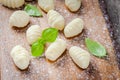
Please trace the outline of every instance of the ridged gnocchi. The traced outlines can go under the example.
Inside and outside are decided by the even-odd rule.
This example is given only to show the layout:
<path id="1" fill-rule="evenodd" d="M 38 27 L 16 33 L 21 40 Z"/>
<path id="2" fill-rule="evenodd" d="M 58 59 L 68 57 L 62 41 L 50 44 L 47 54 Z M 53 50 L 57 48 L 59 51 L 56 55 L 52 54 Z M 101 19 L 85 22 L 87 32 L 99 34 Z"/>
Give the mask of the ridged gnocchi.
<path id="1" fill-rule="evenodd" d="M 36 25 L 32 25 L 31 28 L 30 26 L 26 32 L 26 35 L 28 43 L 31 44 L 38 40 L 38 38 L 42 37 L 41 36 L 42 30 L 40 26 Z"/>
<path id="2" fill-rule="evenodd" d="M 77 18 L 73 20 L 65 27 L 64 31 L 65 37 L 69 37 L 67 38 L 72 37 L 73 37 L 81 33 L 84 27 L 84 24 L 82 19 L 78 18 Z"/>
<path id="3" fill-rule="evenodd" d="M 38 0 L 38 3 L 41 8 L 46 12 L 48 12 L 50 10 L 54 9 L 54 0 Z"/>
<path id="4" fill-rule="evenodd" d="M 64 29 L 65 21 L 63 16 L 58 13 L 58 12 L 54 10 L 50 10 L 47 15 L 48 19 L 48 22 L 50 26 L 55 28 L 59 30 L 63 30 Z"/>
<path id="5" fill-rule="evenodd" d="M 27 50 L 20 45 L 16 45 L 18 46 L 15 46 L 12 50 L 10 54 L 15 64 L 19 69 L 23 70 L 27 68 L 29 64 L 30 60 L 30 56 Z"/>
<path id="6" fill-rule="evenodd" d="M 24 27 L 29 23 L 30 19 L 28 14 L 24 11 L 18 10 L 20 11 L 16 11 L 10 16 L 9 23 L 12 28 L 14 26 L 20 28 Z"/>
<path id="7" fill-rule="evenodd" d="M 25 1 L 23 0 L 1 0 L 1 3 L 6 6 L 10 8 L 18 8 L 22 6 L 23 4 L 24 6 Z"/>
<path id="8" fill-rule="evenodd" d="M 74 46 L 69 49 L 69 53 L 71 57 L 76 64 L 83 69 L 85 69 L 89 66 L 90 60 L 90 54 L 86 51 L 79 47 L 75 46 Z"/>
<path id="9" fill-rule="evenodd" d="M 54 61 L 59 57 L 60 57 L 65 50 L 66 48 L 66 42 L 65 41 L 61 39 L 58 39 L 50 45 L 47 49 L 45 53 L 46 58 L 52 61 Z"/>
<path id="10" fill-rule="evenodd" d="M 68 8 L 70 11 L 74 12 L 78 10 L 80 8 L 81 4 L 81 0 L 65 0 L 65 4 Z"/>

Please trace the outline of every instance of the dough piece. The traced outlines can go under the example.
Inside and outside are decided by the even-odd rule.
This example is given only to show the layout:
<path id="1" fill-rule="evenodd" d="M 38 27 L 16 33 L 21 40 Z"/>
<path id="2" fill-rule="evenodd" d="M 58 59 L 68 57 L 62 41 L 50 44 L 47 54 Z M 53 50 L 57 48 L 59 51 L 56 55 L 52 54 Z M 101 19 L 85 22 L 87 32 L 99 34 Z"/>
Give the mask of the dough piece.
<path id="1" fill-rule="evenodd" d="M 37 38 L 40 38 L 42 33 L 42 30 L 40 26 L 36 25 L 32 25 L 31 28 L 30 26 L 26 32 L 26 34 L 27 40 L 29 44 L 32 44 L 39 39 Z"/>
<path id="2" fill-rule="evenodd" d="M 17 67 L 22 70 L 26 69 L 29 65 L 30 59 L 26 56 L 22 54 L 19 54 L 13 58 L 13 60 Z"/>
<path id="3" fill-rule="evenodd" d="M 22 70 L 26 69 L 28 67 L 30 60 L 30 56 L 27 50 L 21 46 L 20 45 L 16 45 L 18 46 L 15 46 L 12 50 L 10 54 L 13 59 L 14 62 L 17 67 Z"/>
<path id="4" fill-rule="evenodd" d="M 14 26 L 20 28 L 24 27 L 29 23 L 30 19 L 28 14 L 24 11 L 18 10 L 20 11 L 15 11 L 10 17 L 9 22 L 10 26 Z"/>
<path id="5" fill-rule="evenodd" d="M 57 12 L 58 11 L 50 10 L 47 15 L 48 19 L 48 22 L 50 26 L 55 28 L 59 30 L 63 30 L 64 28 L 65 22 L 64 17 Z"/>
<path id="6" fill-rule="evenodd" d="M 78 10 L 80 8 L 81 4 L 81 0 L 65 0 L 65 4 L 68 8 L 70 11 L 74 12 Z"/>
<path id="7" fill-rule="evenodd" d="M 65 41 L 61 39 L 57 39 L 56 41 L 51 44 L 48 48 L 45 53 L 46 58 L 52 61 L 54 61 L 61 56 L 64 51 L 65 51 L 66 47 L 66 42 Z"/>
<path id="8" fill-rule="evenodd" d="M 75 19 L 68 24 L 65 28 L 64 31 L 65 37 L 69 37 L 67 38 L 72 37 L 73 37 L 81 33 L 84 27 L 84 24 L 82 19 L 78 18 Z"/>
<path id="9" fill-rule="evenodd" d="M 26 53 L 24 54 L 28 56 L 29 54 L 27 50 L 20 45 L 18 45 L 16 46 L 12 49 L 10 56 L 11 54 L 11 57 L 15 57 L 17 53 L 18 54 Z"/>
<path id="10" fill-rule="evenodd" d="M 23 0 L 1 0 L 1 3 L 6 6 L 10 8 L 18 8 L 24 5 L 25 1 Z"/>
<path id="11" fill-rule="evenodd" d="M 83 69 L 85 69 L 89 66 L 90 60 L 90 54 L 86 51 L 80 48 L 81 47 L 74 46 L 70 48 L 69 53 L 71 57 L 76 64 Z"/>
<path id="12" fill-rule="evenodd" d="M 50 10 L 54 9 L 54 0 L 38 0 L 38 3 L 41 8 L 46 12 L 48 12 Z"/>

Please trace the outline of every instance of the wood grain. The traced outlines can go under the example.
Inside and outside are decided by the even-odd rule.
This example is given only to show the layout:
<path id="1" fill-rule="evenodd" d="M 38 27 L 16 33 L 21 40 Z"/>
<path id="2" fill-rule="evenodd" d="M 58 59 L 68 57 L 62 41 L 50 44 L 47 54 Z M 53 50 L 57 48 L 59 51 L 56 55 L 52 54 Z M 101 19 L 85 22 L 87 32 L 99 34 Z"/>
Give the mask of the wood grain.
<path id="1" fill-rule="evenodd" d="M 67 41 L 67 49 L 64 53 L 57 61 L 53 62 L 51 62 L 44 58 L 45 57 L 41 58 L 32 59 L 30 65 L 28 69 L 24 71 L 20 71 L 14 64 L 11 57 L 10 56 L 10 52 L 13 47 L 18 44 L 23 45 L 30 53 L 30 47 L 26 39 L 25 33 L 26 33 L 27 28 L 31 25 L 36 24 L 40 25 L 43 29 L 47 27 L 49 27 L 47 20 L 46 13 L 43 12 L 44 16 L 45 17 L 39 18 L 31 17 L 30 24 L 25 28 L 21 29 L 11 28 L 8 23 L 10 15 L 16 10 L 11 10 L 7 8 L 0 5 L 0 44 L 1 62 L 1 80 L 120 80 L 120 71 L 117 64 L 113 47 L 106 25 L 106 24 L 99 6 L 98 0 L 83 0 L 81 9 L 77 12 L 76 13 L 72 13 L 68 10 L 67 9 L 64 4 L 64 0 L 56 0 L 55 2 L 56 10 L 61 13 L 64 17 L 66 21 L 66 25 L 72 20 L 75 18 L 81 18 L 84 20 L 85 26 L 84 31 L 79 35 L 75 37 L 70 39 L 66 39 L 61 31 L 59 37 Z M 107 51 L 108 56 L 104 58 L 98 58 L 91 55 L 91 61 L 89 67 L 85 70 L 83 70 L 76 65 L 72 60 L 69 55 L 68 51 L 71 46 L 79 46 L 87 50 L 85 45 L 84 40 L 87 37 L 99 42 L 104 45 Z"/>

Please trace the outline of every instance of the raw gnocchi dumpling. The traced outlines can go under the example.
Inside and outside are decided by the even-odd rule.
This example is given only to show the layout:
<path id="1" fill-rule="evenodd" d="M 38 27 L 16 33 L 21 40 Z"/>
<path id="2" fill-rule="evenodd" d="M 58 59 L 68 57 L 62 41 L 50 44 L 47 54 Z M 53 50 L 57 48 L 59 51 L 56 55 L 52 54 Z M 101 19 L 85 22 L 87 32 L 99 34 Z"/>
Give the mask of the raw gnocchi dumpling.
<path id="1" fill-rule="evenodd" d="M 64 29 L 65 21 L 63 16 L 58 13 L 58 12 L 54 10 L 50 10 L 47 15 L 48 19 L 48 22 L 50 26 L 55 28 L 59 30 L 63 30 Z"/>
<path id="2" fill-rule="evenodd" d="M 61 39 L 57 39 L 56 41 L 51 44 L 48 48 L 45 53 L 46 58 L 52 61 L 54 61 L 59 57 L 60 57 L 65 50 L 66 48 L 66 42 L 65 41 Z"/>
<path id="3" fill-rule="evenodd" d="M 14 26 L 20 28 L 24 27 L 29 23 L 30 19 L 28 14 L 24 11 L 18 10 L 20 11 L 15 11 L 10 17 L 9 22 L 10 26 Z"/>
<path id="4" fill-rule="evenodd" d="M 22 70 L 26 69 L 28 67 L 30 60 L 30 56 L 27 50 L 20 45 L 16 45 L 18 46 L 15 46 L 12 50 L 10 54 L 13 59 L 14 62 L 17 67 Z"/>
<path id="5" fill-rule="evenodd" d="M 80 8 L 81 4 L 81 0 L 65 0 L 65 4 L 68 8 L 70 11 L 74 12 L 78 10 Z"/>
<path id="6" fill-rule="evenodd" d="M 46 12 L 48 12 L 50 10 L 54 9 L 54 0 L 38 0 L 38 3 L 41 8 Z"/>
<path id="7" fill-rule="evenodd" d="M 65 37 L 69 37 L 67 38 L 72 37 L 73 37 L 81 33 L 84 27 L 84 24 L 82 19 L 78 18 L 75 19 L 68 24 L 65 28 L 64 31 Z"/>
<path id="8" fill-rule="evenodd" d="M 18 8 L 22 6 L 23 4 L 24 6 L 25 1 L 23 0 L 1 0 L 1 3 L 6 6 L 10 8 Z"/>
<path id="9" fill-rule="evenodd" d="M 33 44 L 34 42 L 38 40 L 38 38 L 42 37 L 41 36 L 42 30 L 40 26 L 36 25 L 32 25 L 31 28 L 30 26 L 26 32 L 27 40 L 29 44 Z"/>
<path id="10" fill-rule="evenodd" d="M 79 47 L 75 46 L 74 46 L 70 48 L 69 53 L 71 57 L 76 64 L 83 69 L 85 69 L 89 66 L 90 60 L 90 54 L 86 51 Z"/>

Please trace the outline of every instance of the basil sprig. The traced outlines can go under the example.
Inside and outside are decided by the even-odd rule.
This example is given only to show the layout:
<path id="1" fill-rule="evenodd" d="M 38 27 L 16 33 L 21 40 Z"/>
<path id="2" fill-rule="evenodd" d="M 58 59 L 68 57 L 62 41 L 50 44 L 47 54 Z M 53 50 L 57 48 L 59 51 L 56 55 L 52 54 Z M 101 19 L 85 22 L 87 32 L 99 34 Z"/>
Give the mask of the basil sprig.
<path id="1" fill-rule="evenodd" d="M 42 32 L 42 36 L 39 40 L 38 38 L 38 42 L 37 40 L 36 42 L 32 44 L 31 51 L 33 56 L 38 57 L 42 55 L 44 51 L 44 46 L 46 42 L 54 42 L 56 39 L 58 34 L 58 30 L 54 28 L 48 28 L 46 29 Z"/>

